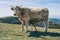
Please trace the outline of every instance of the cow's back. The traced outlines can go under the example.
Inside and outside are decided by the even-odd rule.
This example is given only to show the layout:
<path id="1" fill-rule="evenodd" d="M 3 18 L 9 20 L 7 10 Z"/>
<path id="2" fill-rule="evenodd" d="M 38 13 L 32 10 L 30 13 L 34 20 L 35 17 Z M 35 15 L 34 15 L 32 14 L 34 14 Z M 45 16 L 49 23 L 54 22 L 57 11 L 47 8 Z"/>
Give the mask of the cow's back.
<path id="1" fill-rule="evenodd" d="M 47 16 L 48 16 L 48 9 L 46 8 L 31 8 L 30 11 L 29 15 L 31 19 L 37 18 L 42 19 Z"/>

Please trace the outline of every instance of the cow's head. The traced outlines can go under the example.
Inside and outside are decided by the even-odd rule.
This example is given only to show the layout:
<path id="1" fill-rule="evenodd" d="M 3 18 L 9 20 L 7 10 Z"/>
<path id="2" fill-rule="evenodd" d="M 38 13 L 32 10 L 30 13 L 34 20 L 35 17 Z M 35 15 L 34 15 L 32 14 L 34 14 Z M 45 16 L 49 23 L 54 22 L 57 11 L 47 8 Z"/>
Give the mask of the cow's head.
<path id="1" fill-rule="evenodd" d="M 12 9 L 15 13 L 14 14 L 14 16 L 17 16 L 21 9 L 22 8 L 18 6 L 14 7 L 12 5 L 11 11 Z"/>

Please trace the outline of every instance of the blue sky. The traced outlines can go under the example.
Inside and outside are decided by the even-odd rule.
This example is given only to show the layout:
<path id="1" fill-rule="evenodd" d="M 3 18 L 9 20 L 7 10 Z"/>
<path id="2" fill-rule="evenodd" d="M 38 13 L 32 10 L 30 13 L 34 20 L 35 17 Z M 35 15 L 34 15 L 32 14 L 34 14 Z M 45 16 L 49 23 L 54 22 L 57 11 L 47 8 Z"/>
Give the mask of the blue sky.
<path id="1" fill-rule="evenodd" d="M 0 0 L 0 17 L 10 16 L 14 16 L 13 15 L 14 12 L 10 10 L 11 7 L 9 6 L 14 6 L 18 5 L 21 6 L 21 5 L 29 7 L 38 8 L 48 8 L 49 10 L 49 18 L 60 18 L 60 0 L 17 0 L 19 1 L 15 0 Z"/>

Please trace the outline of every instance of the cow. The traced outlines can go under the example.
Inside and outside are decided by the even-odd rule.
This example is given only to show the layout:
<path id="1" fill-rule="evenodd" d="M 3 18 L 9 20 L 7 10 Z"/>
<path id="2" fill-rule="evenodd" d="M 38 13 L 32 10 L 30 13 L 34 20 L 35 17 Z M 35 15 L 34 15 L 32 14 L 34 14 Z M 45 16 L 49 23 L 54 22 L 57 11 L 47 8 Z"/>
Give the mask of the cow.
<path id="1" fill-rule="evenodd" d="M 18 6 L 14 6 L 16 7 L 12 7 L 11 10 L 12 10 L 16 13 L 13 14 L 16 16 L 18 16 L 18 18 L 22 23 L 22 31 L 24 31 L 24 23 L 26 26 L 26 32 L 28 32 L 28 30 L 29 20 L 35 20 L 35 22 L 33 21 L 31 21 L 33 24 L 37 22 L 43 21 L 44 27 L 45 27 L 44 30 L 46 33 L 49 25 L 48 19 L 49 11 L 47 8 L 31 8 Z M 36 30 L 36 27 L 35 28 Z"/>

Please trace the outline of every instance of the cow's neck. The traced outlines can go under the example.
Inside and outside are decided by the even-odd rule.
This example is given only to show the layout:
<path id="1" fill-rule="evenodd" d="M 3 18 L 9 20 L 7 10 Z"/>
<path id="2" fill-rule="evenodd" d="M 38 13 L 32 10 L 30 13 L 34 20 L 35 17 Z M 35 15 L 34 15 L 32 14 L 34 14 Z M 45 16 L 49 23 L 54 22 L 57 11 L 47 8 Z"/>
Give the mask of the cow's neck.
<path id="1" fill-rule="evenodd" d="M 20 15 L 20 13 L 18 13 L 18 19 L 23 21 L 24 20 L 23 16 Z"/>

